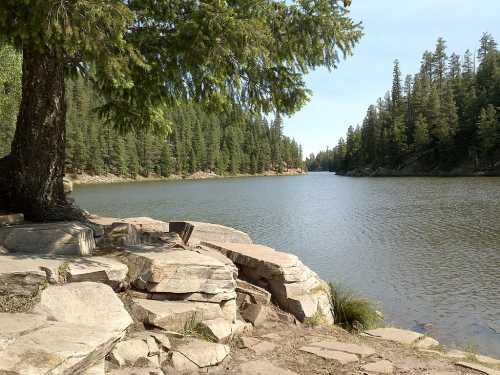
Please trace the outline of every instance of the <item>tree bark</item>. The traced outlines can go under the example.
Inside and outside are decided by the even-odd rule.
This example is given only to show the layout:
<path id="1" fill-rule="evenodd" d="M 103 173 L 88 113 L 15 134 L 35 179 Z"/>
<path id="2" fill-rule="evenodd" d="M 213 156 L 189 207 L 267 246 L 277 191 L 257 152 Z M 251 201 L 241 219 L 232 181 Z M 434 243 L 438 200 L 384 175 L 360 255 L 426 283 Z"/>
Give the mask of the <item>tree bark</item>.
<path id="1" fill-rule="evenodd" d="M 10 155 L 0 161 L 0 210 L 23 213 L 28 220 L 37 221 L 59 220 L 65 218 L 60 213 L 68 208 L 63 188 L 65 153 L 65 120 L 66 114 L 64 68 L 64 62 L 56 53 L 25 46 L 23 52 L 22 99 Z"/>

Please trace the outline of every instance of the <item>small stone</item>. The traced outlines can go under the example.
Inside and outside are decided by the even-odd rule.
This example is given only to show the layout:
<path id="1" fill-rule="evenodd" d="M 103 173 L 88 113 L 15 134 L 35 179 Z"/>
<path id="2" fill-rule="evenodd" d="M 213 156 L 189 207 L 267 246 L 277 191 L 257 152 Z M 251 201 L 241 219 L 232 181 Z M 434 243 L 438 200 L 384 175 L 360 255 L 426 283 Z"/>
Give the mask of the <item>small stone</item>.
<path id="1" fill-rule="evenodd" d="M 358 358 L 356 355 L 339 351 L 332 350 L 324 348 L 311 346 L 305 346 L 299 349 L 299 350 L 316 355 L 325 359 L 329 359 L 334 360 L 338 362 L 343 365 L 351 363 L 358 362 Z"/>
<path id="2" fill-rule="evenodd" d="M 219 319 L 205 320 L 200 323 L 201 327 L 207 330 L 207 332 L 215 338 L 217 342 L 226 342 L 232 337 L 233 329 L 233 325 L 228 321 L 223 318 L 217 318 Z"/>
<path id="3" fill-rule="evenodd" d="M 382 360 L 377 362 L 371 363 L 369 363 L 361 367 L 361 370 L 366 372 L 368 373 L 387 374 L 391 374 L 394 372 L 394 368 L 393 364 L 389 361 L 385 360 Z"/>
<path id="4" fill-rule="evenodd" d="M 111 361 L 117 365 L 121 367 L 126 366 L 134 366 L 140 358 L 147 358 L 149 349 L 147 343 L 140 339 L 130 339 L 132 340 L 123 341 L 116 344 L 116 345 L 110 354 Z"/>
<path id="5" fill-rule="evenodd" d="M 155 338 L 155 339 L 158 343 L 160 345 L 167 350 L 170 350 L 172 347 L 169 339 L 168 336 L 162 333 L 154 332 L 153 333 L 152 331 L 151 336 Z"/>
<path id="6" fill-rule="evenodd" d="M 439 342 L 436 340 L 430 337 L 425 337 L 420 340 L 417 341 L 415 345 L 417 348 L 424 349 L 428 349 L 434 347 L 439 346 Z"/>
<path id="7" fill-rule="evenodd" d="M 266 306 L 255 304 L 249 304 L 251 305 L 246 305 L 244 309 L 240 313 L 243 319 L 251 323 L 255 326 L 260 326 L 264 324 L 268 319 L 268 307 Z"/>
<path id="8" fill-rule="evenodd" d="M 222 344 L 208 342 L 206 341 L 196 339 L 192 339 L 176 348 L 176 351 L 180 353 L 196 365 L 201 368 L 217 365 L 226 358 L 230 351 L 230 347 Z"/>
<path id="9" fill-rule="evenodd" d="M 249 348 L 247 349 L 251 349 L 255 346 L 258 345 L 261 341 L 255 338 L 249 337 L 241 337 L 238 342 L 238 348 L 242 349 Z"/>
<path id="10" fill-rule="evenodd" d="M 147 336 L 146 339 L 146 343 L 148 346 L 148 356 L 154 356 L 159 354 L 160 353 L 160 349 L 154 337 L 150 336 Z"/>
<path id="11" fill-rule="evenodd" d="M 263 360 L 253 361 L 244 363 L 240 366 L 238 374 L 243 375 L 298 375 L 298 374 L 287 369 L 280 368 L 272 364 L 271 362 Z"/>
<path id="12" fill-rule="evenodd" d="M 233 335 L 248 335 L 252 333 L 254 328 L 252 324 L 251 323 L 242 321 L 238 319 L 235 322 L 232 326 L 232 329 Z"/>

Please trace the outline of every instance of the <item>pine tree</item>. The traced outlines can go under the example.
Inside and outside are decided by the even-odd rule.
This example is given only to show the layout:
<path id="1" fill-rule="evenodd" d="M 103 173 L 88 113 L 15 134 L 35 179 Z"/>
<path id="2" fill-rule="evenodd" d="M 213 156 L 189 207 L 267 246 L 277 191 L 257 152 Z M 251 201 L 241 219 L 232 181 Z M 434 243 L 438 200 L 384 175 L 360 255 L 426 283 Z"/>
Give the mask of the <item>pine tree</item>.
<path id="1" fill-rule="evenodd" d="M 430 142 L 429 133 L 428 127 L 426 119 L 421 113 L 417 118 L 415 125 L 414 136 L 414 141 L 416 150 L 420 151 L 426 149 Z"/>
<path id="2" fill-rule="evenodd" d="M 447 64 L 446 43 L 443 38 L 439 38 L 437 42 L 436 47 L 434 53 L 432 57 L 432 76 L 439 90 L 441 90 L 445 80 L 446 74 Z"/>
<path id="3" fill-rule="evenodd" d="M 393 73 L 393 78 L 391 95 L 392 99 L 392 113 L 395 115 L 399 115 L 400 113 L 402 101 L 401 74 L 400 65 L 399 60 L 396 59 L 394 62 Z"/>
<path id="4" fill-rule="evenodd" d="M 139 174 L 140 165 L 139 158 L 137 150 L 136 141 L 133 133 L 129 133 L 126 138 L 127 162 L 127 170 L 129 177 L 134 178 Z"/>
<path id="5" fill-rule="evenodd" d="M 493 105 L 489 105 L 485 108 L 482 108 L 480 114 L 478 128 L 479 143 L 483 157 L 490 166 L 493 161 L 493 155 L 496 148 L 498 144 L 497 142 L 498 130 L 499 126 L 498 123 L 496 110 Z"/>

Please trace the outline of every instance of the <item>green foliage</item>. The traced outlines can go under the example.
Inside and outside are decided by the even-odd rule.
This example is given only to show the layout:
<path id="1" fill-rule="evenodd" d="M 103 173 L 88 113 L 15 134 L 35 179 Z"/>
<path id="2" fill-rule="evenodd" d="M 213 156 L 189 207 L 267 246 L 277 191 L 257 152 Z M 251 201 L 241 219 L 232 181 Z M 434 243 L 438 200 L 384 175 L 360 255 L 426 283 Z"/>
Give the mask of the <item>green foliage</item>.
<path id="1" fill-rule="evenodd" d="M 336 147 L 310 156 L 306 162 L 308 170 L 328 170 L 342 173 L 365 168 L 374 170 L 380 167 L 395 169 L 405 165 L 407 161 L 418 160 L 418 168 L 425 170 L 444 170 L 465 164 L 475 165 L 479 169 L 498 168 L 500 160 L 500 134 L 498 115 L 500 104 L 500 54 L 493 36 L 485 32 L 481 38 L 478 56 L 479 64 L 477 69 L 472 53 L 468 50 L 462 58 L 454 53 L 448 58 L 445 41 L 440 37 L 433 52 L 424 52 L 419 73 L 405 79 L 404 89 L 401 89 L 401 74 L 398 61 L 394 64 L 392 89 L 385 97 L 369 108 L 361 127 L 348 127 L 346 143 L 341 139 Z"/>
<path id="2" fill-rule="evenodd" d="M 18 109 L 21 98 L 21 73 L 22 59 L 21 55 L 10 46 L 0 44 L 0 158 L 10 152 L 10 142 L 13 138 Z"/>
<path id="3" fill-rule="evenodd" d="M 377 311 L 374 303 L 367 299 L 358 296 L 343 286 L 338 284 L 334 284 L 330 283 L 329 285 L 336 324 L 341 326 L 346 329 L 365 330 L 375 327 L 377 323 L 379 323 L 381 319 Z"/>
<path id="4" fill-rule="evenodd" d="M 341 58 L 351 54 L 354 46 L 362 36 L 361 27 L 350 18 L 345 4 L 335 0 L 299 0 L 288 2 L 268 0 L 226 2 L 189 0 L 158 1 L 146 0 L 83 0 L 65 1 L 5 0 L 0 3 L 0 34 L 2 39 L 15 47 L 36 49 L 63 63 L 68 74 L 85 76 L 103 100 L 99 112 L 121 132 L 133 129 L 160 132 L 170 129 L 168 110 L 179 102 L 188 100 L 203 101 L 212 108 L 222 108 L 237 102 L 259 112 L 294 113 L 305 103 L 309 95 L 302 76 L 316 67 L 336 68 Z"/>

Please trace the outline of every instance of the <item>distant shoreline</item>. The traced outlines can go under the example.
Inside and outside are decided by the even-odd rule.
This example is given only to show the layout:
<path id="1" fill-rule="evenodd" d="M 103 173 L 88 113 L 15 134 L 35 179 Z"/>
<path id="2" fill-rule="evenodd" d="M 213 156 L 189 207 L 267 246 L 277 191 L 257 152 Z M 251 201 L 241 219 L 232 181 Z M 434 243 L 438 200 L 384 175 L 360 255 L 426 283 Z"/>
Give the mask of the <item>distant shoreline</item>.
<path id="1" fill-rule="evenodd" d="M 95 176 L 86 174 L 70 175 L 66 176 L 74 185 L 90 185 L 111 184 L 126 183 L 143 182 L 166 181 L 195 180 L 218 179 L 244 177 L 257 177 L 280 176 L 296 176 L 305 175 L 308 173 L 298 169 L 291 169 L 282 173 L 277 173 L 273 171 L 268 171 L 263 173 L 255 174 L 218 175 L 214 173 L 204 172 L 197 172 L 191 175 L 184 176 L 178 175 L 172 175 L 168 177 L 154 176 L 147 177 L 139 176 L 135 178 L 129 178 L 112 174 L 100 175 L 95 175 Z"/>

